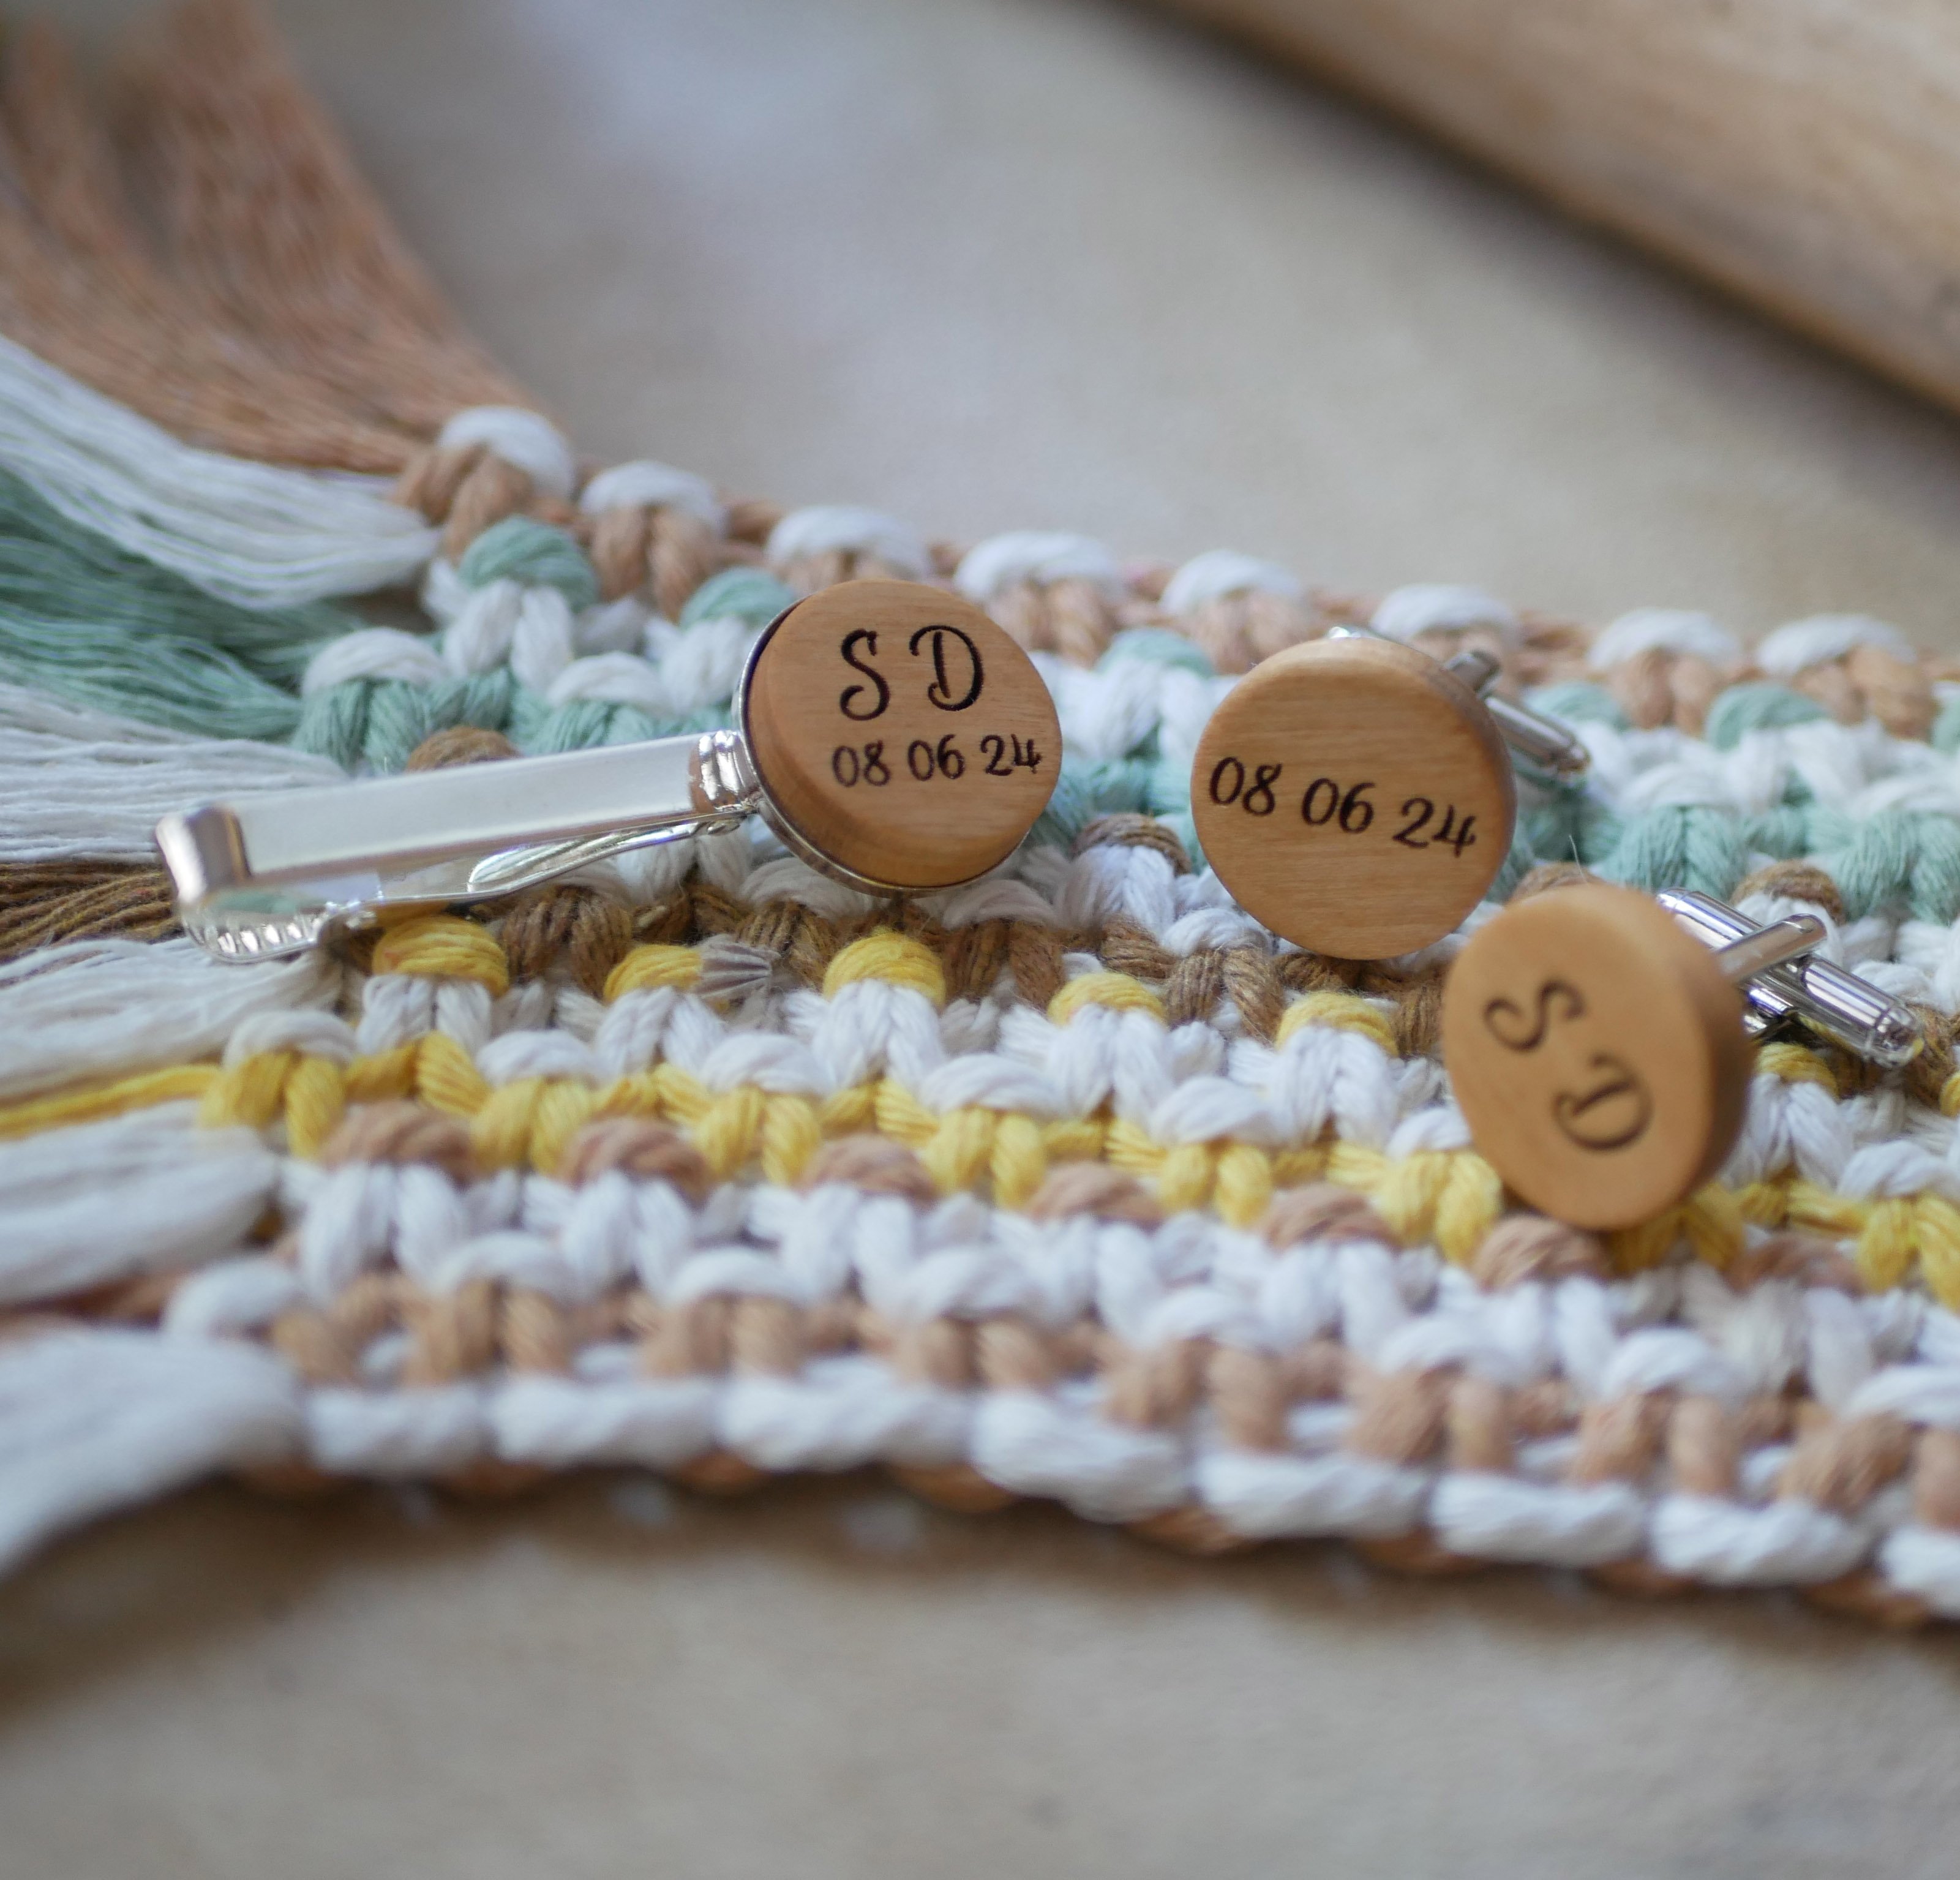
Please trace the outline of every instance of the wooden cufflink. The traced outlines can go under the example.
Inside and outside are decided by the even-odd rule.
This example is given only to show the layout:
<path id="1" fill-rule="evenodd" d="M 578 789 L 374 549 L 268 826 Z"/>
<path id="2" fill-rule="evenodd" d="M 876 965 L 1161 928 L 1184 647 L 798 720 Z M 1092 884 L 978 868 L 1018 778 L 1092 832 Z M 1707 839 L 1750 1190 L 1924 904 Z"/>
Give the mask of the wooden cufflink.
<path id="1" fill-rule="evenodd" d="M 1206 859 L 1241 905 L 1271 930 L 1308 950 L 1344 959 L 1376 959 L 1406 953 L 1450 933 L 1484 897 L 1510 851 L 1517 806 L 1511 752 L 1562 778 L 1586 768 L 1585 750 L 1560 726 L 1508 701 L 1485 695 L 1499 674 L 1495 660 L 1473 650 L 1443 663 L 1368 630 L 1338 630 L 1325 639 L 1291 647 L 1255 666 L 1220 703 L 1200 739 L 1192 777 L 1192 816 Z"/>
<path id="2" fill-rule="evenodd" d="M 305 950 L 331 927 L 368 924 L 383 909 L 428 907 L 504 895 L 637 847 L 729 829 L 759 812 L 794 853 L 824 872 L 873 893 L 928 892 L 975 879 L 1008 857 L 1046 806 L 1060 771 L 1060 727 L 1048 689 L 1023 651 L 983 612 L 939 588 L 899 581 L 857 581 L 820 590 L 778 616 L 752 648 L 737 693 L 740 729 L 251 797 L 165 818 L 156 832 L 186 930 L 221 959 L 261 959 Z"/>
<path id="3" fill-rule="evenodd" d="M 1795 1022 L 1888 1068 L 1908 1063 L 1923 1041 L 1914 1013 L 1866 982 L 1810 955 L 1825 936 L 1822 922 L 1801 915 L 1760 929 L 1726 903 L 1691 891 L 1666 891 L 1655 899 L 1623 887 L 1590 883 L 1543 892 L 1506 910 L 1480 929 L 1454 962 L 1445 987 L 1441 1028 L 1445 1067 L 1477 1147 L 1518 1195 L 1546 1214 L 1583 1228 L 1634 1226 L 1678 1204 L 1713 1175 L 1730 1153 L 1742 1125 L 1756 1038 L 1772 1027 Z"/>

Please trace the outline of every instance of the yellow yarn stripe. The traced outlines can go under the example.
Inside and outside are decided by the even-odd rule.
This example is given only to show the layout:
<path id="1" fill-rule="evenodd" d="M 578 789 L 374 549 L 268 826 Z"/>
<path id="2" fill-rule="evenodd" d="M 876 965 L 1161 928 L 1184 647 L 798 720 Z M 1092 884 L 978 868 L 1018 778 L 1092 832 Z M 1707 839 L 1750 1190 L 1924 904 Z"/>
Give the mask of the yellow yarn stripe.
<path id="1" fill-rule="evenodd" d="M 201 1098 L 222 1074 L 215 1064 L 189 1064 L 151 1070 L 107 1084 L 0 1108 L 0 1139 L 10 1139 L 58 1128 L 116 1116 L 133 1110 L 187 1098 Z"/>
<path id="2" fill-rule="evenodd" d="M 371 969 L 377 974 L 415 974 L 476 980 L 498 997 L 508 990 L 511 975 L 508 959 L 498 940 L 479 924 L 455 916 L 434 914 L 409 920 L 387 932 L 374 948 Z"/>
<path id="3" fill-rule="evenodd" d="M 568 1079 L 528 1078 L 492 1090 L 454 1039 L 435 1033 L 347 1066 L 288 1051 L 260 1054 L 234 1066 L 185 1064 L 0 1109 L 0 1140 L 91 1121 L 174 1100 L 198 1099 L 201 1123 L 262 1129 L 283 1121 L 294 1154 L 317 1156 L 349 1104 L 406 1097 L 466 1121 L 481 1164 L 552 1171 L 577 1130 L 597 1116 L 644 1116 L 686 1131 L 720 1181 L 755 1167 L 772 1183 L 794 1185 L 824 1140 L 872 1130 L 914 1150 L 943 1193 L 985 1190 L 1005 1208 L 1025 1207 L 1058 1163 L 1102 1159 L 1150 1183 L 1168 1210 L 1211 1207 L 1235 1227 L 1256 1226 L 1278 1188 L 1326 1179 L 1362 1194 L 1404 1244 L 1433 1243 L 1450 1260 L 1468 1261 L 1504 1212 L 1502 1182 L 1475 1151 L 1423 1151 L 1393 1161 L 1379 1151 L 1335 1140 L 1277 1151 L 1229 1139 L 1167 1145 L 1125 1120 L 1103 1116 L 1057 1121 L 976 1107 L 934 1113 L 903 1085 L 887 1077 L 819 1099 L 746 1086 L 718 1093 L 670 1063 L 598 1087 Z M 1866 1285 L 1892 1289 L 1918 1274 L 1941 1303 L 1960 1308 L 1960 1207 L 1936 1194 L 1867 1201 L 1835 1194 L 1790 1175 L 1731 1190 L 1710 1184 L 1666 1216 L 1608 1237 L 1615 1268 L 1636 1272 L 1659 1261 L 1684 1237 L 1700 1258 L 1720 1268 L 1742 1250 L 1748 1226 L 1790 1229 L 1850 1242 Z"/>

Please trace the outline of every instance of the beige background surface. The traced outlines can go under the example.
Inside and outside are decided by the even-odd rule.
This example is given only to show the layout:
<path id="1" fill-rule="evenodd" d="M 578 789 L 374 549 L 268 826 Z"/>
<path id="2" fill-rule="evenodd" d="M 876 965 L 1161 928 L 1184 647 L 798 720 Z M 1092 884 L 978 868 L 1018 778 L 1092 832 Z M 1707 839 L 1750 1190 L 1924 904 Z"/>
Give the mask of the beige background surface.
<path id="1" fill-rule="evenodd" d="M 415 242 L 483 332 L 597 455 L 654 454 L 783 499 L 870 501 L 957 538 L 1020 525 L 1080 527 L 1125 552 L 1173 556 L 1230 543 L 1356 586 L 1449 577 L 1599 619 L 1645 602 L 1704 605 L 1749 630 L 1818 608 L 1863 608 L 1960 644 L 1960 427 L 1545 214 L 1389 129 L 1148 14 L 1030 0 L 721 0 L 720 4 L 295 2 L 280 8 L 301 60 Z M 867 1478 L 712 1504 L 621 1478 L 492 1507 L 380 1491 L 294 1507 L 216 1487 L 70 1541 L 0 1590 L 0 1872 L 8 1879 L 262 1876 L 910 1875 L 1946 1875 L 1960 1822 L 1960 1641 L 1874 1634 L 1771 1597 L 1623 1605 L 1558 1576 L 1502 1573 L 1438 1586 L 1375 1578 L 1333 1548 L 1194 1563 L 1034 1509 L 972 1523 L 921 1509 Z M 71 4 L 91 28 L 124 16 L 123 0 Z"/>

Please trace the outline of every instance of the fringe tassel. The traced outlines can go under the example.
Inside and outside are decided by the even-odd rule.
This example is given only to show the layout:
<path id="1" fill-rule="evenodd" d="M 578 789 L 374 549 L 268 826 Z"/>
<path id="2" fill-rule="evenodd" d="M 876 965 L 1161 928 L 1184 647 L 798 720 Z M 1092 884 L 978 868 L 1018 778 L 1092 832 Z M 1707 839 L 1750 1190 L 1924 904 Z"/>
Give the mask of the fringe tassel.
<path id="1" fill-rule="evenodd" d="M 160 939 L 177 930 L 177 921 L 169 879 L 163 869 L 135 864 L 78 861 L 0 865 L 0 962 L 10 959 L 40 946 L 59 942 L 115 937 L 137 940 Z"/>
<path id="2" fill-rule="evenodd" d="M 191 0 L 161 22 L 123 63 L 107 119 L 91 105 L 59 39 L 46 26 L 30 26 L 9 46 L 0 94 L 8 189 L 0 189 L 0 330 L 30 352 L 192 446 L 254 461 L 402 476 L 402 501 L 434 522 L 455 517 L 451 552 L 495 520 L 522 511 L 570 523 L 574 471 L 568 447 L 460 325 L 392 227 L 326 119 L 300 86 L 249 0 Z"/>
<path id="3" fill-rule="evenodd" d="M 250 1130 L 201 1131 L 186 1105 L 59 1131 L 0 1146 L 0 1214 L 9 1224 L 0 1250 L 0 1306 L 54 1299 L 148 1273 L 204 1264 L 231 1254 L 244 1239 L 272 1198 L 278 1163 Z M 105 1191 L 117 1198 L 113 1209 L 101 1205 Z"/>
<path id="4" fill-rule="evenodd" d="M 344 969 L 320 953 L 289 961 L 234 966 L 218 962 L 187 939 L 147 943 L 122 940 L 82 940 L 47 948 L 0 966 L 0 1099 L 23 1098 L 218 1051 L 238 1024 L 256 1013 L 331 1006 L 339 994 Z"/>
<path id="5" fill-rule="evenodd" d="M 6 1572 L 51 1535 L 116 1507 L 131 1505 L 225 1468 L 283 1458 L 300 1448 L 304 1427 L 297 1385 L 288 1366 L 267 1350 L 225 1339 L 169 1338 L 123 1330 L 61 1331 L 0 1345 L 0 1573 Z"/>
<path id="6" fill-rule="evenodd" d="M 390 500 L 384 480 L 277 467 L 192 447 L 8 339 L 0 337 L 0 467 L 29 482 L 62 516 L 223 600 L 248 607 L 282 607 L 409 582 L 433 552 L 436 537 L 414 511 Z"/>
<path id="7" fill-rule="evenodd" d="M 285 748 L 247 741 L 199 739 L 53 700 L 40 692 L 0 683 L 0 864 L 154 860 L 152 829 L 160 816 L 205 799 L 342 780 L 345 773 L 328 759 Z"/>

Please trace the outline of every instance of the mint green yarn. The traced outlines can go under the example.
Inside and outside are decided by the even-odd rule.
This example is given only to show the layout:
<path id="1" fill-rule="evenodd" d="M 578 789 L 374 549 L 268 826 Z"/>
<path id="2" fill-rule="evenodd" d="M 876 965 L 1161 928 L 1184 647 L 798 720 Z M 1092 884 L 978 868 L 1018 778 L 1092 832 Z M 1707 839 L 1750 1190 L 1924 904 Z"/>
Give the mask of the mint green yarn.
<path id="1" fill-rule="evenodd" d="M 1960 825 L 1943 814 L 1897 810 L 1879 813 L 1855 827 L 1848 843 L 1829 852 L 1828 864 L 1850 918 L 1901 908 L 1915 919 L 1948 925 L 1960 917 Z"/>
<path id="2" fill-rule="evenodd" d="M 733 617 L 756 631 L 768 625 L 798 598 L 791 588 L 759 568 L 740 566 L 724 569 L 700 584 L 682 608 L 677 625 L 689 628 L 703 620 Z"/>
<path id="3" fill-rule="evenodd" d="M 1586 681 L 1565 681 L 1535 689 L 1526 694 L 1526 702 L 1534 709 L 1570 724 L 1602 723 L 1624 731 L 1631 728 L 1631 721 L 1606 688 Z"/>
<path id="4" fill-rule="evenodd" d="M 466 585 L 479 588 L 501 577 L 527 585 L 556 587 L 574 611 L 595 605 L 600 596 L 597 576 L 586 552 L 568 531 L 523 516 L 511 516 L 493 525 L 471 542 L 458 565 L 458 574 Z"/>
<path id="5" fill-rule="evenodd" d="M 355 616 L 323 604 L 259 612 L 219 600 L 61 517 L 20 479 L 0 472 L 0 676 L 105 711 L 202 736 L 280 740 L 291 733 L 301 713 L 291 687 L 324 641 L 360 624 Z"/>
<path id="6" fill-rule="evenodd" d="M 517 685 L 508 669 L 500 668 L 425 686 L 397 680 L 352 679 L 297 701 L 298 723 L 291 740 L 298 748 L 330 758 L 344 768 L 392 774 L 403 768 L 416 746 L 434 732 L 466 724 L 505 733 L 509 728 Z"/>
<path id="7" fill-rule="evenodd" d="M 1144 787 L 1144 803 L 1150 813 L 1160 817 L 1187 814 L 1191 808 L 1191 769 L 1188 761 L 1159 757 L 1150 763 Z"/>
<path id="8" fill-rule="evenodd" d="M 1742 839 L 1750 851 L 1766 854 L 1778 860 L 1796 860 L 1812 852 L 1812 816 L 1805 807 L 1789 805 L 1742 819 Z"/>
<path id="9" fill-rule="evenodd" d="M 1049 803 L 1033 827 L 1029 840 L 1067 847 L 1093 818 L 1109 813 L 1146 811 L 1152 765 L 1148 762 L 1127 759 L 1094 763 L 1066 759 Z"/>
<path id="10" fill-rule="evenodd" d="M 1514 832 L 1513 842 L 1504 860 L 1485 895 L 1486 900 L 1507 902 L 1526 876 L 1540 863 L 1541 858 L 1521 824 Z"/>
<path id="11" fill-rule="evenodd" d="M 1734 749 L 1745 735 L 1752 731 L 1787 727 L 1827 718 L 1828 714 L 1819 702 L 1789 688 L 1768 682 L 1749 682 L 1729 686 L 1717 697 L 1708 710 L 1704 730 L 1707 741 L 1720 750 Z"/>
<path id="12" fill-rule="evenodd" d="M 628 705 L 596 700 L 579 700 L 558 708 L 543 724 L 536 738 L 524 747 L 527 752 L 540 755 L 616 744 L 643 741 L 657 735 L 654 724 L 644 714 Z"/>
<path id="13" fill-rule="evenodd" d="M 1933 748 L 1945 755 L 1952 755 L 1960 748 L 1960 696 L 1956 696 L 1944 704 L 1929 734 L 1929 741 Z"/>
<path id="14" fill-rule="evenodd" d="M 168 634 L 123 631 L 104 627 L 84 631 L 0 617 L 0 679 L 47 691 L 77 704 L 206 737 L 283 740 L 291 734 L 301 714 L 298 698 L 257 677 L 234 657 L 200 641 Z"/>
<path id="15" fill-rule="evenodd" d="M 259 612 L 220 600 L 60 515 L 21 479 L 0 472 L 0 622 L 15 630 L 14 659 L 23 663 L 34 657 L 24 635 L 37 628 L 58 633 L 78 654 L 99 643 L 114 652 L 128 638 L 159 635 L 203 644 L 236 660 L 255 677 L 294 685 L 322 642 L 363 623 L 348 612 L 323 603 Z M 124 708 L 141 717 L 141 700 L 132 697 Z"/>
<path id="16" fill-rule="evenodd" d="M 1165 628 L 1138 627 L 1118 634 L 1097 661 L 1097 670 L 1106 670 L 1128 662 L 1139 660 L 1188 670 L 1204 679 L 1215 677 L 1215 667 L 1201 649 L 1181 635 Z"/>
<path id="17" fill-rule="evenodd" d="M 1600 870 L 1609 878 L 1650 892 L 1666 888 L 1687 888 L 1726 898 L 1748 870 L 1748 854 L 1740 819 L 1730 811 L 1701 806 L 1671 806 L 1648 810 L 1625 819 L 1611 855 L 1604 860 Z"/>
<path id="18" fill-rule="evenodd" d="M 1583 862 L 1589 866 L 1612 850 L 1619 838 L 1621 823 L 1605 806 L 1577 789 L 1561 790 L 1520 810 L 1514 842 L 1524 841 L 1537 862 Z"/>

